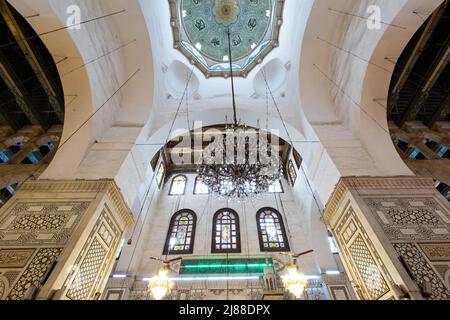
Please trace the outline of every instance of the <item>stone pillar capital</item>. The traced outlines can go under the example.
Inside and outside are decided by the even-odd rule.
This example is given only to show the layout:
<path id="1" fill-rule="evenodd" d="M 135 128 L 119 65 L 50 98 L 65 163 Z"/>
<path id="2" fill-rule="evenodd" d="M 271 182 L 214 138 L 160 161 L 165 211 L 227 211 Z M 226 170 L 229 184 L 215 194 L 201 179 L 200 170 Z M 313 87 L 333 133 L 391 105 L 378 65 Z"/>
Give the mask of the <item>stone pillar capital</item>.
<path id="1" fill-rule="evenodd" d="M 67 181 L 40 181 L 28 181 L 20 186 L 16 194 L 0 210 L 0 250 L 9 259 L 0 259 L 0 269 L 9 268 L 14 262 L 14 267 L 19 271 L 11 285 L 6 284 L 5 298 L 15 300 L 23 299 L 29 287 L 37 287 L 37 300 L 57 299 L 90 300 L 98 298 L 104 290 L 115 261 L 117 252 L 125 231 L 133 222 L 133 218 L 114 180 L 105 180 L 87 181 L 83 180 Z"/>
<path id="2" fill-rule="evenodd" d="M 346 271 L 355 290 L 362 299 L 380 300 L 391 299 L 425 299 L 421 289 L 425 277 L 432 286 L 432 299 L 450 299 L 450 292 L 442 280 L 440 273 L 450 271 L 450 266 L 443 271 L 435 261 L 450 261 L 450 253 L 437 256 L 438 252 L 450 252 L 450 204 L 434 187 L 433 179 L 412 177 L 347 177 L 341 179 L 327 205 L 322 219 L 332 231 L 340 250 L 340 255 Z"/>

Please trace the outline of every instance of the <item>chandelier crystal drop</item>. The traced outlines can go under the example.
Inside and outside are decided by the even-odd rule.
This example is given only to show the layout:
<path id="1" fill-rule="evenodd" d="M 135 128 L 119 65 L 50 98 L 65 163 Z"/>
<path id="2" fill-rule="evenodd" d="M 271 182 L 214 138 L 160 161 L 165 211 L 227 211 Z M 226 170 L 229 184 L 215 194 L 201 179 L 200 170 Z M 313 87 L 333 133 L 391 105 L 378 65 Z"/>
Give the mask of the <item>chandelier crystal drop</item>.
<path id="1" fill-rule="evenodd" d="M 298 267 L 295 265 L 291 265 L 287 267 L 288 273 L 288 274 L 283 277 L 283 284 L 285 288 L 289 291 L 298 299 L 300 299 L 308 283 L 308 281 L 304 275 L 298 272 Z"/>
<path id="2" fill-rule="evenodd" d="M 172 290 L 174 285 L 173 281 L 169 278 L 169 271 L 168 269 L 164 267 L 164 268 L 160 269 L 159 274 L 151 279 L 150 280 L 148 286 L 148 292 L 150 292 L 153 296 L 155 300 L 161 300 Z"/>

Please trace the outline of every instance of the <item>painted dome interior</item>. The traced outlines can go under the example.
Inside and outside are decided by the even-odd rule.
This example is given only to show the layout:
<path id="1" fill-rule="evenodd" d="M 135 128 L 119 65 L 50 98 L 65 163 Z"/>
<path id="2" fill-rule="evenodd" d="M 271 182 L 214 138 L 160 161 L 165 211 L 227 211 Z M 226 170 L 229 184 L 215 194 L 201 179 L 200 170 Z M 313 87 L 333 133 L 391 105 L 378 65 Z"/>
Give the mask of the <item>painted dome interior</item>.
<path id="1" fill-rule="evenodd" d="M 175 43 L 175 48 L 179 50 L 208 77 L 213 76 L 228 76 L 229 70 L 229 44 L 231 44 L 231 50 L 233 65 L 233 71 L 235 75 L 244 77 L 274 48 L 278 46 L 278 38 L 281 21 L 283 1 L 277 0 L 171 0 L 172 21 Z M 230 31 L 231 43 L 227 38 Z"/>

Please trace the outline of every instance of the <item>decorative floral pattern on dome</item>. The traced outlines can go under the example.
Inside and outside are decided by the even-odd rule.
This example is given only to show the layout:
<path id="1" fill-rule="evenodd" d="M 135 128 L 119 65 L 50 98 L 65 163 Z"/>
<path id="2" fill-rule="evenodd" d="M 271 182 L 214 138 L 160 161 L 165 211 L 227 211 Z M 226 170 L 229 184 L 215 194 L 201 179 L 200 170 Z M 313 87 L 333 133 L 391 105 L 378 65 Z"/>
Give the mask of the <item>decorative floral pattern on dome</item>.
<path id="1" fill-rule="evenodd" d="M 226 28 L 237 21 L 240 10 L 236 0 L 215 0 L 214 8 L 213 11 L 215 18 L 217 22 L 223 24 Z"/>
<path id="2" fill-rule="evenodd" d="M 282 22 L 282 16 L 284 0 L 169 0 L 171 12 L 171 18 L 174 40 L 174 47 L 179 50 L 208 77 L 219 76 L 229 77 L 230 65 L 228 31 L 231 35 L 231 47 L 234 75 L 246 77 L 256 64 L 260 63 L 269 52 L 278 46 L 278 37 Z"/>

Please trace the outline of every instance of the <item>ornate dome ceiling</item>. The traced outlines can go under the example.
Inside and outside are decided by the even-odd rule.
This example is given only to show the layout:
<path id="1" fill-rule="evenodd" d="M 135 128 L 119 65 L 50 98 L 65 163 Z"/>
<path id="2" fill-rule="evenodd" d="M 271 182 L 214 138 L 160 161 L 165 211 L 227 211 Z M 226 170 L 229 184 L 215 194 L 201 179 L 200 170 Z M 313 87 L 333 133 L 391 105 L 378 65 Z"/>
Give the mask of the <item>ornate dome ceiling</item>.
<path id="1" fill-rule="evenodd" d="M 228 30 L 231 34 L 231 43 L 233 70 L 236 76 L 246 77 L 256 64 L 260 63 L 267 54 L 274 48 L 278 46 L 278 38 L 281 25 L 284 0 L 169 0 L 170 5 L 175 48 L 179 50 L 208 77 L 220 76 L 225 77 L 229 76 L 229 51 Z"/>

